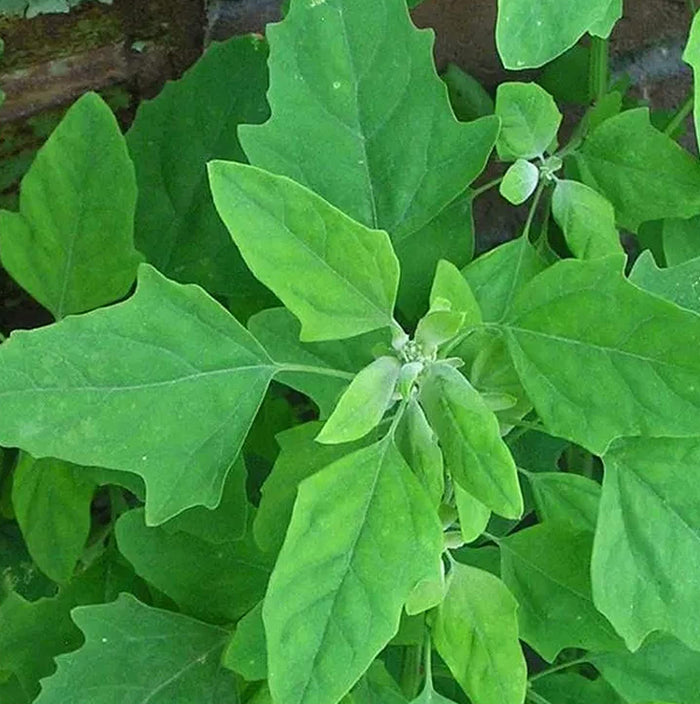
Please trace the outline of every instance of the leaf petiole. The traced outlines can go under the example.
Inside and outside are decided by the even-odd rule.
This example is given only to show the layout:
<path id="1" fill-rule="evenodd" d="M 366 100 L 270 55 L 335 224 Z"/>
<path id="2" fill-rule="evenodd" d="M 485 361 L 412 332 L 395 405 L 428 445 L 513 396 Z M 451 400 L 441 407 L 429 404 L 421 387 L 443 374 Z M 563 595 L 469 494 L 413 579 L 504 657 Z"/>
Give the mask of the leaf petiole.
<path id="1" fill-rule="evenodd" d="M 571 667 L 589 662 L 588 657 L 582 657 L 557 665 L 552 666 L 533 675 L 528 679 L 531 683 L 539 679 L 549 675 Z"/>

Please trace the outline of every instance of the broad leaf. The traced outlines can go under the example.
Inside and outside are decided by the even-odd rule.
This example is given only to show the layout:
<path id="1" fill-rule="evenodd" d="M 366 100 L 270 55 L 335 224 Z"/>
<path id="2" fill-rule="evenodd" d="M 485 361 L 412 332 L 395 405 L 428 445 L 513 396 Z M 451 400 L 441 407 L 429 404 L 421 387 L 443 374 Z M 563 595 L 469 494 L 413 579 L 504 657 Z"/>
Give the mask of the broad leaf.
<path id="1" fill-rule="evenodd" d="M 663 251 L 667 264 L 672 267 L 692 259 L 700 257 L 700 215 L 686 220 L 680 219 L 668 219 L 663 222 L 662 231 Z"/>
<path id="2" fill-rule="evenodd" d="M 596 609 L 592 601 L 589 569 L 593 538 L 589 532 L 574 532 L 564 524 L 548 523 L 534 526 L 518 532 L 501 541 L 501 577 L 519 603 L 518 619 L 520 626 L 520 637 L 530 645 L 547 661 L 553 662 L 562 649 L 571 647 L 593 650 L 613 650 L 623 644 L 609 623 Z"/>
<path id="3" fill-rule="evenodd" d="M 454 201 L 481 171 L 495 142 L 499 120 L 490 116 L 468 124 L 457 122 L 448 103 L 445 88 L 435 71 L 432 55 L 432 33 L 415 30 L 402 0 L 330 0 L 312 4 L 303 0 L 295 0 L 285 21 L 267 29 L 271 49 L 269 100 L 273 116 L 264 126 L 241 128 L 241 141 L 251 164 L 289 177 L 306 186 L 364 225 L 389 232 L 403 266 L 412 263 L 417 273 L 402 282 L 409 307 L 415 310 L 415 299 L 428 290 L 435 264 L 439 258 L 453 259 L 470 244 L 470 228 L 462 210 L 449 212 Z M 415 250 L 424 254 L 412 262 Z M 431 226 L 436 220 L 442 221 L 439 229 Z"/>
<path id="4" fill-rule="evenodd" d="M 622 250 L 617 229 L 615 225 L 615 213 L 612 204 L 593 189 L 579 182 L 568 180 L 559 180 L 555 187 L 552 200 L 552 215 L 562 230 L 568 246 L 574 256 L 584 259 L 591 259 L 621 252 Z"/>
<path id="5" fill-rule="evenodd" d="M 660 630 L 673 634 L 692 648 L 700 649 L 700 618 L 694 605 L 700 598 L 700 494 L 696 474 L 700 456 L 700 438 L 629 438 L 615 441 L 605 455 L 605 474 L 592 565 L 593 591 L 596 605 L 610 620 L 632 650 L 636 650 L 651 631 Z"/>
<path id="6" fill-rule="evenodd" d="M 517 159 L 507 170 L 499 187 L 500 194 L 507 200 L 514 205 L 519 205 L 523 203 L 533 194 L 537 187 L 540 176 L 540 171 L 536 165 L 523 159 Z"/>
<path id="7" fill-rule="evenodd" d="M 522 291 L 505 327 L 510 351 L 523 385 L 550 433 L 576 442 L 592 452 L 601 454 L 613 437 L 628 435 L 695 435 L 700 421 L 700 358 L 695 352 L 696 342 L 700 337 L 700 317 L 639 289 L 625 279 L 622 272 L 623 258 L 609 257 L 590 261 L 567 260 L 557 263 L 535 279 Z"/>
<path id="8" fill-rule="evenodd" d="M 495 110 L 502 123 L 496 145 L 499 158 L 504 161 L 514 161 L 518 159 L 532 159 L 536 157 L 543 157 L 545 152 L 555 139 L 562 120 L 562 116 L 550 94 L 535 83 L 504 82 L 500 84 L 497 90 Z"/>
<path id="9" fill-rule="evenodd" d="M 462 271 L 481 308 L 484 320 L 488 322 L 497 322 L 504 318 L 511 306 L 515 296 L 529 280 L 544 270 L 546 264 L 526 237 L 520 237 L 515 240 L 502 244 L 479 257 Z"/>
<path id="10" fill-rule="evenodd" d="M 535 692 L 543 697 L 550 704 L 626 704 L 603 678 L 592 680 L 581 675 L 570 672 L 557 673 L 539 678 L 533 682 L 532 687 Z"/>
<path id="11" fill-rule="evenodd" d="M 443 534 L 433 506 L 394 445 L 389 435 L 382 441 L 343 458 L 301 483 L 288 532 L 270 581 L 263 609 L 268 648 L 269 682 L 274 701 L 286 704 L 326 704 L 339 701 L 398 630 L 403 605 L 416 584 L 433 573 L 440 560 Z"/>
<path id="12" fill-rule="evenodd" d="M 596 33 L 604 32 L 609 27 L 611 19 L 611 0 L 539 0 L 535 2 L 528 0 L 500 0 L 496 32 L 496 41 L 501 60 L 507 69 L 535 68 L 544 65 L 571 47 L 589 30 Z M 613 0 L 618 6 L 620 0 Z"/>
<path id="13" fill-rule="evenodd" d="M 222 657 L 222 665 L 238 673 L 249 682 L 267 679 L 267 658 L 265 634 L 262 616 L 262 602 L 260 602 L 238 622 L 234 635 Z"/>
<path id="14" fill-rule="evenodd" d="M 260 346 L 230 315 L 199 288 L 172 283 L 144 264 L 135 295 L 124 303 L 80 317 L 70 317 L 54 325 L 30 332 L 16 332 L 0 348 L 0 394 L 4 411 L 0 423 L 0 443 L 23 448 L 36 457 L 52 456 L 86 466 L 95 465 L 134 472 L 142 476 L 147 486 L 147 522 L 160 523 L 191 506 L 202 505 L 212 508 L 219 504 L 224 482 L 276 368 Z"/>
<path id="15" fill-rule="evenodd" d="M 509 518 L 521 517 L 523 507 L 515 464 L 506 445 L 501 439 L 497 420 L 480 395 L 458 371 L 447 365 L 435 365 L 421 386 L 420 402 L 426 412 L 429 422 L 437 434 L 445 456 L 447 468 L 455 481 L 492 511 Z"/>
<path id="16" fill-rule="evenodd" d="M 211 185 L 215 204 L 247 264 L 259 280 L 266 284 L 302 323 L 301 340 L 308 341 L 341 339 L 391 325 L 399 275 L 399 265 L 386 232 L 370 229 L 352 220 L 318 196 L 287 178 L 273 175 L 256 168 L 230 162 L 211 162 L 209 166 Z"/>
<path id="17" fill-rule="evenodd" d="M 170 532 L 165 526 L 151 527 L 145 526 L 143 509 L 135 509 L 122 515 L 116 525 L 116 535 L 120 552 L 130 561 L 137 573 L 172 599 L 188 614 L 209 621 L 223 622 L 237 620 L 262 599 L 272 565 L 272 559 L 257 548 L 250 533 L 240 540 L 230 539 L 226 542 L 214 544 L 186 532 Z"/>
<path id="18" fill-rule="evenodd" d="M 96 485 L 81 467 L 50 458 L 38 460 L 23 452 L 13 474 L 12 489 L 12 502 L 16 518 L 33 559 L 44 573 L 56 582 L 63 583 L 70 579 L 87 540 L 91 523 L 90 506 Z"/>
<path id="19" fill-rule="evenodd" d="M 226 630 L 174 613 L 146 606 L 129 595 L 122 594 L 116 602 L 77 608 L 72 613 L 73 619 L 84 634 L 86 642 L 80 649 L 57 659 L 58 667 L 56 674 L 44 682 L 37 704 L 83 704 L 88 691 L 91 704 L 112 704 L 118 700 L 121 704 L 190 704 L 194 701 L 215 701 L 219 704 L 239 704 L 234 675 L 220 666 L 220 653 L 229 634 Z"/>
<path id="20" fill-rule="evenodd" d="M 595 532 L 601 492 L 601 488 L 598 483 L 584 476 L 566 472 L 533 472 L 528 474 L 528 480 L 532 489 L 537 509 L 538 516 L 542 522 L 553 522 L 567 525 L 573 529 Z"/>
<path id="21" fill-rule="evenodd" d="M 316 440 L 324 444 L 337 444 L 354 441 L 363 437 L 378 425 L 391 403 L 401 367 L 401 363 L 396 357 L 382 356 L 359 372 L 342 395 L 335 409 L 324 425 Z"/>
<path id="22" fill-rule="evenodd" d="M 651 124 L 648 109 L 641 108 L 623 112 L 603 122 L 586 140 L 581 151 L 576 154 L 576 161 L 584 182 L 605 196 L 615 207 L 618 225 L 636 232 L 642 222 L 667 218 L 687 218 L 696 214 L 700 208 L 700 163 L 668 136 L 656 130 Z M 659 188 L 659 183 L 663 183 L 665 188 Z"/>
<path id="23" fill-rule="evenodd" d="M 458 682 L 472 701 L 482 704 L 520 704 L 524 701 L 527 682 L 527 667 L 518 639 L 517 603 L 503 583 L 490 573 L 461 564 L 454 564 L 447 594 L 444 601 L 437 609 L 433 630 L 433 636 L 436 648 Z"/>
<path id="24" fill-rule="evenodd" d="M 629 278 L 635 284 L 641 288 L 672 302 L 683 308 L 700 313 L 700 257 L 683 263 L 673 267 L 661 269 L 657 267 L 653 257 L 649 251 L 644 251 L 637 260 Z"/>
<path id="25" fill-rule="evenodd" d="M 89 310 L 114 301 L 126 295 L 134 280 L 140 257 L 133 244 L 133 221 L 136 197 L 134 169 L 128 155 L 125 142 L 113 113 L 96 93 L 87 93 L 73 105 L 39 152 L 21 183 L 20 213 L 0 211 L 0 240 L 2 265 L 14 279 L 57 318 Z"/>
<path id="26" fill-rule="evenodd" d="M 459 485 L 456 482 L 454 486 L 455 502 L 458 513 L 461 536 L 465 543 L 470 543 L 477 539 L 487 527 L 491 514 L 490 510 L 482 503 Z"/>
<path id="27" fill-rule="evenodd" d="M 207 180 L 206 163 L 214 158 L 236 161 L 246 161 L 236 133 L 239 123 L 262 123 L 270 113 L 264 96 L 267 85 L 267 47 L 261 39 L 246 35 L 211 45 L 200 59 L 180 80 L 167 83 L 155 99 L 141 103 L 133 124 L 127 135 L 127 142 L 134 162 L 139 189 L 135 226 L 136 243 L 152 264 L 168 277 L 184 283 L 198 283 L 212 293 L 232 295 L 236 301 L 258 295 L 264 290 L 253 278 L 238 254 L 212 203 Z"/>
<path id="28" fill-rule="evenodd" d="M 635 654 L 622 652 L 597 654 L 590 659 L 605 678 L 625 700 L 631 704 L 647 704 L 651 701 L 668 702 L 676 702 L 680 704 L 700 704 L 700 653 L 690 649 L 674 638 L 667 636 L 651 637 Z"/>

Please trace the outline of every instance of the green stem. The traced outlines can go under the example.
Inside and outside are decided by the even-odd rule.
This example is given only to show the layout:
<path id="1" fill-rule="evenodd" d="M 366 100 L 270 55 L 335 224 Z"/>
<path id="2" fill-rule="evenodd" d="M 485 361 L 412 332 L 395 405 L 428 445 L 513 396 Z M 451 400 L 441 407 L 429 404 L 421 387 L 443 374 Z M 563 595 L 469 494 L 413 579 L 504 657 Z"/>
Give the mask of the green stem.
<path id="1" fill-rule="evenodd" d="M 600 101 L 605 95 L 608 89 L 609 75 L 609 43 L 607 39 L 603 39 L 599 37 L 591 37 L 591 44 L 590 73 L 590 86 L 591 94 L 596 103 Z"/>
<path id="2" fill-rule="evenodd" d="M 496 545 L 500 545 L 501 541 L 501 539 L 486 531 L 483 531 L 482 535 L 492 542 L 496 544 Z"/>
<path id="3" fill-rule="evenodd" d="M 529 681 L 532 682 L 549 675 L 574 666 L 586 663 L 589 661 L 585 656 L 571 661 L 550 667 L 542 671 L 537 673 L 529 678 Z"/>
<path id="4" fill-rule="evenodd" d="M 669 121 L 663 131 L 667 135 L 671 135 L 683 122 L 689 114 L 693 111 L 694 103 L 694 94 L 692 90 L 684 102 Z"/>
<path id="5" fill-rule="evenodd" d="M 503 181 L 503 176 L 501 176 L 473 190 L 471 196 L 472 200 L 484 193 L 499 185 Z"/>
<path id="6" fill-rule="evenodd" d="M 403 656 L 401 673 L 400 678 L 400 686 L 403 693 L 410 702 L 417 696 L 419 687 L 421 682 L 421 645 L 412 645 L 410 646 L 405 646 Z"/>
<path id="7" fill-rule="evenodd" d="M 529 233 L 533 222 L 535 214 L 547 182 L 541 181 L 535 193 L 526 222 L 524 227 L 523 234 L 524 237 L 529 237 Z"/>
<path id="8" fill-rule="evenodd" d="M 309 365 L 295 364 L 285 364 L 279 364 L 279 372 L 292 372 L 316 374 L 319 375 L 340 378 L 348 380 L 352 380 L 356 375 L 352 373 L 334 369 Z"/>
<path id="9" fill-rule="evenodd" d="M 551 704 L 551 702 L 536 692 L 532 691 L 528 691 L 526 698 L 528 700 L 534 704 Z"/>
<path id="10" fill-rule="evenodd" d="M 531 430 L 546 433 L 547 431 L 545 426 L 540 423 L 533 422 L 522 419 L 520 420 L 513 420 L 508 422 L 512 425 L 527 430 Z"/>
<path id="11" fill-rule="evenodd" d="M 691 15 L 695 15 L 696 12 L 696 8 L 694 0 L 686 0 L 686 2 L 688 9 L 691 14 Z"/>

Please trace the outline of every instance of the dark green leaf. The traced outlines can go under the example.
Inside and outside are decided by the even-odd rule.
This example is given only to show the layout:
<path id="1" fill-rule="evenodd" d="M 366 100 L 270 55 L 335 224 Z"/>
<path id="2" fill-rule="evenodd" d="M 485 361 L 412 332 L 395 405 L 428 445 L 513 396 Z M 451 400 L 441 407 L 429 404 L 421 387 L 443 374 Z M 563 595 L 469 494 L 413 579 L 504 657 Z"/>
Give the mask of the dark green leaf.
<path id="1" fill-rule="evenodd" d="M 494 103 L 493 99 L 477 80 L 453 63 L 449 63 L 441 76 L 447 87 L 451 106 L 457 118 L 461 121 L 468 122 L 494 113 Z"/>
<path id="2" fill-rule="evenodd" d="M 561 524 L 568 524 L 569 528 L 595 532 L 601 488 L 597 482 L 577 474 L 561 472 L 532 472 L 528 476 L 537 508 L 537 512 L 541 521 L 554 522 Z"/>
<path id="3" fill-rule="evenodd" d="M 367 672 L 353 689 L 350 695 L 341 704 L 408 704 L 397 684 L 380 660 L 374 660 Z"/>
<path id="4" fill-rule="evenodd" d="M 675 266 L 700 256 L 700 215 L 686 220 L 678 219 L 669 219 L 664 221 L 662 230 L 663 244 L 663 252 L 668 265 Z"/>
<path id="5" fill-rule="evenodd" d="M 554 674 L 537 679 L 533 684 L 533 690 L 545 698 L 549 704 L 626 704 L 603 678 L 592 680 L 577 674 L 568 672 L 561 674 Z"/>

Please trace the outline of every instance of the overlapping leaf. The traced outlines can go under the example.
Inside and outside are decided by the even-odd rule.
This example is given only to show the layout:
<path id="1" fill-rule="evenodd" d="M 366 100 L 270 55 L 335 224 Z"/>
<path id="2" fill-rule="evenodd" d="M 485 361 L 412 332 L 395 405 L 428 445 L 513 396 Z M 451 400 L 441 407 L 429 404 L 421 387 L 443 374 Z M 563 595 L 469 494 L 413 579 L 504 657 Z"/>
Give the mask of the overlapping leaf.
<path id="1" fill-rule="evenodd" d="M 675 266 L 661 269 L 657 266 L 651 253 L 647 250 L 638 258 L 630 275 L 630 280 L 637 285 L 646 290 L 689 310 L 700 313 L 700 258 L 696 258 Z"/>

